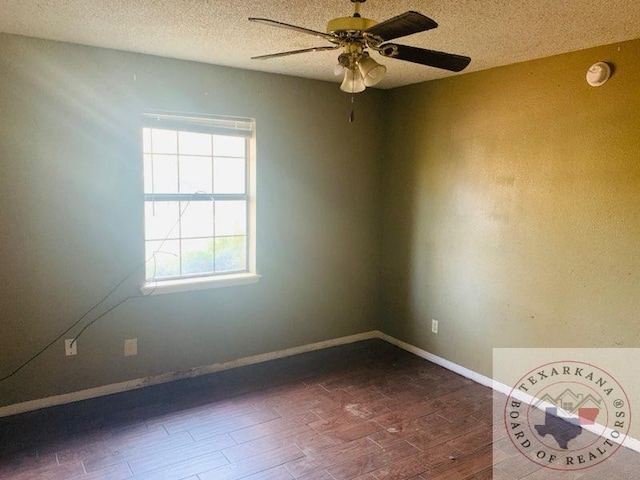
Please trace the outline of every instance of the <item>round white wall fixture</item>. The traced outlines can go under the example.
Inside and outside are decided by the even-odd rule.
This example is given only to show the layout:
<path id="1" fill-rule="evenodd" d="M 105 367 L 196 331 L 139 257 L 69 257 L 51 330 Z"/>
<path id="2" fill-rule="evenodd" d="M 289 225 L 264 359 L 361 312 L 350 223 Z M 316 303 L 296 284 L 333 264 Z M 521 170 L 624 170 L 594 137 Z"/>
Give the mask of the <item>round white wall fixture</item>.
<path id="1" fill-rule="evenodd" d="M 603 85 L 610 78 L 611 74 L 611 69 L 609 65 L 605 62 L 597 62 L 591 66 L 588 70 L 586 74 L 586 79 L 588 84 L 594 87 L 597 87 Z"/>

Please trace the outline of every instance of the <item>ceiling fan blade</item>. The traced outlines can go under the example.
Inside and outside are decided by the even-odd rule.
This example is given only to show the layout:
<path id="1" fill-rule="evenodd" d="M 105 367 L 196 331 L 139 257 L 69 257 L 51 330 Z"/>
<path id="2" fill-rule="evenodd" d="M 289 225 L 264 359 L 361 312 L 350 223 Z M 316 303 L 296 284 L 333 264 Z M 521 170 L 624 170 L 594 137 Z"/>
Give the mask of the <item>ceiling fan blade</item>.
<path id="1" fill-rule="evenodd" d="M 469 64 L 471 60 L 469 57 L 415 47 L 389 43 L 381 46 L 380 54 L 386 57 L 393 58 L 456 72 L 464 70 Z"/>
<path id="2" fill-rule="evenodd" d="M 267 59 L 274 58 L 303 53 L 323 51 L 330 50 L 334 50 L 341 47 L 338 45 L 330 46 L 316 47 L 304 49 L 283 52 L 252 57 L 250 59 Z"/>
<path id="3" fill-rule="evenodd" d="M 438 26 L 437 22 L 422 14 L 414 11 L 408 11 L 404 13 L 379 23 L 366 30 L 365 33 L 378 37 L 385 41 L 432 29 Z"/>
<path id="4" fill-rule="evenodd" d="M 249 21 L 260 23 L 271 26 L 281 28 L 292 30 L 302 33 L 313 35 L 319 38 L 327 40 L 333 43 L 338 43 L 339 41 L 337 38 L 330 34 L 305 28 L 273 20 L 262 18 L 250 17 Z"/>

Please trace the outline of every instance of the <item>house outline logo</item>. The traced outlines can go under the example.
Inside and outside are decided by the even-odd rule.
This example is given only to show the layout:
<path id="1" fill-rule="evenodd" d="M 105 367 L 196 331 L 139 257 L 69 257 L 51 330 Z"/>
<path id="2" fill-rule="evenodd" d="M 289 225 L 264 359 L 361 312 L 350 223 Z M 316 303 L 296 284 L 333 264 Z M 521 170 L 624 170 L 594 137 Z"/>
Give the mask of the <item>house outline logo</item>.
<path id="1" fill-rule="evenodd" d="M 595 394 L 589 393 L 585 394 L 572 392 L 571 388 L 567 388 L 559 395 L 553 397 L 548 393 L 543 394 L 533 405 L 534 407 L 542 410 L 549 405 L 556 406 L 556 415 L 561 417 L 567 421 L 575 423 L 583 426 L 594 424 L 602 409 L 604 404 L 604 400 L 596 398 Z"/>
<path id="2" fill-rule="evenodd" d="M 584 470 L 606 461 L 620 448 L 629 431 L 631 420 L 630 402 L 626 393 L 618 381 L 605 371 L 592 364 L 577 361 L 567 360 L 542 365 L 526 373 L 514 385 L 505 403 L 503 419 L 508 438 L 518 451 L 532 461 L 546 468 L 561 471 Z"/>
<path id="3" fill-rule="evenodd" d="M 602 404 L 602 401 L 597 399 L 590 393 L 585 395 L 580 393 L 574 393 L 570 388 L 566 388 L 561 394 L 554 398 L 550 394 L 546 393 L 533 405 L 537 407 L 543 402 L 551 403 L 558 407 L 570 413 L 575 413 L 580 408 L 586 408 L 584 407 L 589 401 L 593 403 L 590 408 L 601 408 Z M 573 401 L 570 403 L 565 400 L 568 397 Z"/>

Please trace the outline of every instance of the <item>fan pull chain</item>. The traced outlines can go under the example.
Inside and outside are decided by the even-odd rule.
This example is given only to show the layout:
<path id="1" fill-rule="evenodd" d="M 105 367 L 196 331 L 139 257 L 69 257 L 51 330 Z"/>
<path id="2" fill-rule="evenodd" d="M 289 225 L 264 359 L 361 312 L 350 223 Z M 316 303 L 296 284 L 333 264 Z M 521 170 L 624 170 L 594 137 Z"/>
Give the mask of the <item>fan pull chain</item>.
<path id="1" fill-rule="evenodd" d="M 349 121 L 350 123 L 354 122 L 355 119 L 354 104 L 355 95 L 353 93 L 351 96 L 351 109 L 349 117 Z"/>

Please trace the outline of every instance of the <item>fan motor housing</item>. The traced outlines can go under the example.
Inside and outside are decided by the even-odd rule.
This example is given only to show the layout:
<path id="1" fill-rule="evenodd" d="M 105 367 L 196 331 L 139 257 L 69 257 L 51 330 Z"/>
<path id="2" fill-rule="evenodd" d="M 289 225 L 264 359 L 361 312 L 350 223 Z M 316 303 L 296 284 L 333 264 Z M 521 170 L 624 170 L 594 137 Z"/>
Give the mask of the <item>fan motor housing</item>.
<path id="1" fill-rule="evenodd" d="M 351 17 L 340 17 L 330 20 L 327 25 L 327 33 L 333 34 L 334 33 L 356 31 L 365 31 L 378 23 L 374 20 L 362 17 L 357 17 L 353 16 Z"/>

